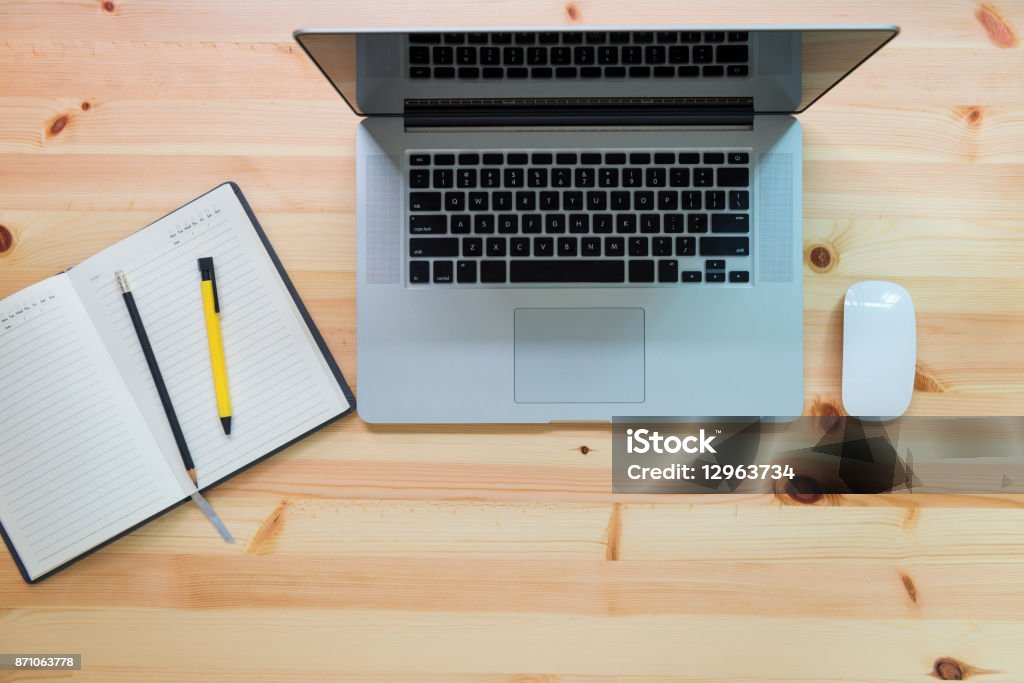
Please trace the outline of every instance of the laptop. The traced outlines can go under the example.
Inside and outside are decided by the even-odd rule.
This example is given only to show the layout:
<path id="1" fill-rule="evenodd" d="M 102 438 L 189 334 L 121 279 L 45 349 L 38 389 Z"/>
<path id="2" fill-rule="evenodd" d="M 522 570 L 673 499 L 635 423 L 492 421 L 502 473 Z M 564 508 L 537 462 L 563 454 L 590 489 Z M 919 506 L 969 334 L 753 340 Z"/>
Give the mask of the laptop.
<path id="1" fill-rule="evenodd" d="M 895 26 L 758 28 L 751 27 L 442 29 L 425 31 L 299 30 L 294 37 L 354 112 L 364 117 L 356 130 L 357 360 L 360 416 L 369 422 L 402 423 L 607 421 L 616 416 L 797 416 L 803 412 L 802 141 L 799 114 L 899 33 Z"/>

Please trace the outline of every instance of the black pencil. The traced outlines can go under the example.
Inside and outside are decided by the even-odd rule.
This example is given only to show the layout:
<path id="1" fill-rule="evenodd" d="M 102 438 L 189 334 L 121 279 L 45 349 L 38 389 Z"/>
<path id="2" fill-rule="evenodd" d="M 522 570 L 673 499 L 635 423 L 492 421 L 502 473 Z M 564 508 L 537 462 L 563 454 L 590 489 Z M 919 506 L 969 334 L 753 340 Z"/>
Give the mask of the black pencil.
<path id="1" fill-rule="evenodd" d="M 197 477 L 194 464 L 175 412 L 161 372 L 137 307 L 126 276 L 123 271 L 118 271 L 115 275 L 147 363 L 172 432 L 188 474 L 194 484 L 198 487 Z"/>

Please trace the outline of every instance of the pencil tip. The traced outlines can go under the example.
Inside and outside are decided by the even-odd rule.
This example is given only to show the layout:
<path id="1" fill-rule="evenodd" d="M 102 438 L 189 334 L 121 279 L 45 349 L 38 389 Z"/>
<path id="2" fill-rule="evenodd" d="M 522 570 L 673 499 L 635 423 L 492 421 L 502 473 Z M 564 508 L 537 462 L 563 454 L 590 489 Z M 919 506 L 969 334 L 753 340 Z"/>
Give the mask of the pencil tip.
<path id="1" fill-rule="evenodd" d="M 231 435 L 231 422 L 232 418 L 230 417 L 222 417 L 221 420 L 225 435 Z"/>
<path id="2" fill-rule="evenodd" d="M 198 482 L 195 468 L 189 468 L 187 471 L 190 478 L 194 484 L 198 487 Z"/>

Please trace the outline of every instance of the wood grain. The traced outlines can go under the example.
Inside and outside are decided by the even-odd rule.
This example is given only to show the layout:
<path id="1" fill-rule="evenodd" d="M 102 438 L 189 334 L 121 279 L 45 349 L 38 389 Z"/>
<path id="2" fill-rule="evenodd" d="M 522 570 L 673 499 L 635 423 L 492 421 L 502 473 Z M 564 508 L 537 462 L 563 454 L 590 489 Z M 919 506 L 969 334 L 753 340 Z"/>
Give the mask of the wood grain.
<path id="1" fill-rule="evenodd" d="M 610 492 L 610 431 L 595 425 L 372 427 L 352 417 L 212 491 L 209 497 L 240 540 L 234 547 L 219 543 L 195 508 L 180 508 L 40 586 L 25 586 L 7 555 L 0 557 L 0 652 L 83 652 L 86 668 L 74 674 L 0 672 L 0 680 L 582 683 L 696 681 L 930 681 L 943 676 L 985 681 L 1024 681 L 1024 496 L 829 496 L 804 505 L 784 494 L 719 497 L 614 496 Z M 355 2 L 0 0 L 0 298 L 68 267 L 228 178 L 241 184 L 348 378 L 356 385 L 353 116 L 289 37 L 295 28 L 316 26 L 495 25 L 897 23 L 902 36 L 805 114 L 805 412 L 840 410 L 841 300 L 848 285 L 868 277 L 898 280 L 914 294 L 919 318 L 919 368 L 912 414 L 1024 415 L 1024 49 L 1024 1 L 735 2 L 644 0 Z"/>

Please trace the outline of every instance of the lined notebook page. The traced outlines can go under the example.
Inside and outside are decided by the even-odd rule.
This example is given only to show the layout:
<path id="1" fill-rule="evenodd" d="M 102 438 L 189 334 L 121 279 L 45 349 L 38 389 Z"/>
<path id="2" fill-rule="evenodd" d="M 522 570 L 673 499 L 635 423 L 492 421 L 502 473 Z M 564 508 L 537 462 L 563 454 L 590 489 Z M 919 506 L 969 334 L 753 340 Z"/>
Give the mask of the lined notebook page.
<path id="1" fill-rule="evenodd" d="M 183 497 L 181 485 L 168 468 L 167 461 L 81 304 L 66 274 L 40 282 L 0 303 L 0 496 L 0 520 L 31 578 L 36 578 L 175 503 Z"/>
<path id="2" fill-rule="evenodd" d="M 230 186 L 224 185 L 74 268 L 70 274 L 107 345 L 111 348 L 154 431 L 163 443 L 174 443 L 153 383 L 114 280 L 115 271 L 125 269 L 198 472 L 200 488 L 211 484 L 345 411 L 350 406 L 252 225 Z M 197 258 L 214 257 L 224 345 L 233 411 L 232 435 L 225 435 L 217 412 L 202 305 Z"/>

